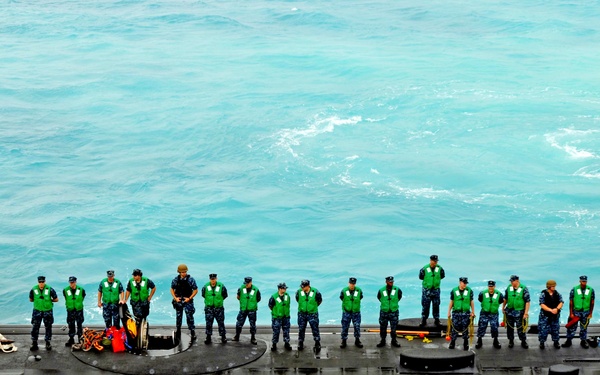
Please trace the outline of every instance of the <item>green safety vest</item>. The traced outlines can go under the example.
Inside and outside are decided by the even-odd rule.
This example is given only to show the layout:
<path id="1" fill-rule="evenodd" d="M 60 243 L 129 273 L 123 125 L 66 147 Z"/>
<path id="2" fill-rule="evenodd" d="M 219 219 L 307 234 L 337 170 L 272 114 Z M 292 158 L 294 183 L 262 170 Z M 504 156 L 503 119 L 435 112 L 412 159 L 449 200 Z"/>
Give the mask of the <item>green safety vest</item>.
<path id="1" fill-rule="evenodd" d="M 490 294 L 491 293 L 487 292 L 483 295 L 483 299 L 481 303 L 481 312 L 496 314 L 498 313 L 499 305 L 499 299 L 500 295 L 501 294 L 494 290 L 494 294 L 490 295 Z"/>
<path id="2" fill-rule="evenodd" d="M 69 285 L 64 290 L 66 310 L 70 311 L 74 310 L 81 311 L 83 310 L 83 288 L 79 286 L 76 286 L 76 289 L 73 291 Z"/>
<path id="3" fill-rule="evenodd" d="M 101 281 L 102 287 L 102 302 L 106 304 L 110 304 L 110 303 L 114 304 L 119 302 L 119 289 L 120 281 L 115 278 L 112 283 L 109 282 L 107 277 Z"/>
<path id="4" fill-rule="evenodd" d="M 244 283 L 239 289 L 240 295 L 240 300 L 239 298 L 240 306 L 240 311 L 257 311 L 258 302 L 257 299 L 258 290 L 253 284 L 249 293 Z"/>
<path id="5" fill-rule="evenodd" d="M 573 288 L 574 293 L 573 300 L 573 309 L 576 311 L 589 311 L 591 306 L 591 297 L 593 290 L 588 285 L 583 293 L 579 284 Z"/>
<path id="6" fill-rule="evenodd" d="M 524 291 L 526 287 L 525 285 L 521 284 L 518 286 L 520 287 L 515 290 L 512 285 L 509 285 L 507 290 L 508 290 L 507 296 L 504 297 L 507 299 L 507 307 L 519 311 L 524 310 L 525 306 L 525 302 L 523 296 Z"/>
<path id="7" fill-rule="evenodd" d="M 130 279 L 131 297 L 131 302 L 135 302 L 142 301 L 144 302 L 148 300 L 149 295 L 148 282 L 148 278 L 142 276 L 139 284 L 140 288 L 138 290 L 137 284 L 133 278 Z"/>
<path id="8" fill-rule="evenodd" d="M 422 286 L 427 289 L 439 289 L 441 284 L 441 268 L 439 265 L 435 267 L 433 271 L 428 263 L 427 265 L 423 267 L 424 273 L 424 277 L 422 282 Z"/>
<path id="9" fill-rule="evenodd" d="M 359 287 L 355 287 L 355 290 L 353 291 L 350 290 L 348 286 L 342 290 L 343 297 L 342 304 L 342 308 L 344 312 L 353 313 L 360 312 L 362 291 Z"/>
<path id="10" fill-rule="evenodd" d="M 307 295 L 302 289 L 298 290 L 299 297 L 298 302 L 299 306 L 298 307 L 298 312 L 309 313 L 313 314 L 318 312 L 318 304 L 316 300 L 316 295 L 318 291 L 314 288 L 311 287 Z"/>
<path id="11" fill-rule="evenodd" d="M 205 307 L 216 307 L 218 308 L 223 307 L 223 301 L 224 301 L 222 293 L 223 285 L 222 283 L 217 281 L 214 289 L 210 284 L 210 282 L 206 283 L 204 287 L 205 289 Z"/>
<path id="12" fill-rule="evenodd" d="M 399 307 L 398 308 L 399 300 L 399 287 L 393 286 L 388 296 L 387 286 L 385 286 L 380 289 L 380 310 L 383 312 L 393 312 L 398 311 Z"/>
<path id="13" fill-rule="evenodd" d="M 272 318 L 279 318 L 290 317 L 290 295 L 286 292 L 282 297 L 277 293 L 273 294 L 272 298 L 274 299 L 275 303 L 273 307 L 271 312 Z"/>
<path id="14" fill-rule="evenodd" d="M 43 311 L 41 312 L 51 311 L 53 308 L 52 298 L 50 294 L 51 290 L 51 286 L 45 285 L 44 289 L 40 290 L 38 286 L 34 286 L 32 289 L 34 296 L 33 295 L 34 310 Z M 40 298 L 41 295 L 44 298 Z"/>
<path id="15" fill-rule="evenodd" d="M 472 290 L 468 287 L 461 291 L 459 287 L 455 287 L 452 291 L 453 299 L 453 305 L 452 310 L 459 312 L 470 312 L 471 302 Z"/>

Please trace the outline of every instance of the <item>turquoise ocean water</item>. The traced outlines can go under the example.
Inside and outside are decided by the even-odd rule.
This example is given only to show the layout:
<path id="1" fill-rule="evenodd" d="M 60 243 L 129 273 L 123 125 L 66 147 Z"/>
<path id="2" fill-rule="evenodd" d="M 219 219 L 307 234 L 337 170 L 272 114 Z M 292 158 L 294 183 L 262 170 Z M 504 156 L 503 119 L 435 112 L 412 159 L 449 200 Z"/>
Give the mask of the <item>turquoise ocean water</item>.
<path id="1" fill-rule="evenodd" d="M 244 276 L 252 276 L 265 297 L 259 308 L 259 324 L 270 323 L 266 299 L 283 280 L 295 291 L 301 279 L 308 278 L 323 294 L 320 316 L 322 324 L 339 324 L 341 312 L 338 296 L 350 276 L 356 276 L 365 293 L 362 322 L 377 324 L 379 306 L 375 297 L 386 276 L 394 275 L 403 292 L 401 319 L 420 315 L 420 284 L 417 271 L 436 253 L 448 276 L 443 282 L 442 317 L 446 312 L 449 290 L 465 275 L 476 292 L 484 288 L 488 279 L 495 279 L 503 289 L 514 272 L 532 289 L 532 321 L 537 321 L 537 296 L 548 278 L 555 279 L 565 298 L 582 273 L 590 276 L 590 286 L 600 288 L 599 260 L 600 193 L 600 1 L 357 1 L 165 1 L 4 1 L 0 2 L 0 242 L 3 275 L 0 284 L 0 323 L 28 324 L 32 311 L 27 295 L 41 273 L 59 293 L 73 274 L 87 290 L 86 323 L 103 323 L 95 304 L 97 285 L 108 269 L 115 269 L 118 277 L 126 281 L 135 267 L 158 284 L 149 323 L 175 323 L 168 290 L 179 263 L 185 263 L 201 285 L 213 271 L 234 295 Z M 226 322 L 233 325 L 238 301 L 226 299 Z M 58 326 L 65 320 L 62 298 L 54 309 Z M 198 300 L 197 322 L 203 323 L 202 300 Z"/>

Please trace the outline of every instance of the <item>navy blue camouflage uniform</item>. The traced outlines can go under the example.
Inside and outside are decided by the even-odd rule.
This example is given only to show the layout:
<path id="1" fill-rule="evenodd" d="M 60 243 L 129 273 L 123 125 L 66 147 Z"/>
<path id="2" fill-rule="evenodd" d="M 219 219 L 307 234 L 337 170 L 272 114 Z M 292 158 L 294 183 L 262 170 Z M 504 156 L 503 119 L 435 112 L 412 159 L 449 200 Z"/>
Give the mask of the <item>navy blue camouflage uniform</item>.
<path id="1" fill-rule="evenodd" d="M 510 308 L 506 306 L 504 311 L 506 315 L 507 327 L 507 337 L 509 341 L 514 341 L 514 331 L 516 328 L 518 336 L 521 341 L 526 341 L 526 332 L 523 332 L 524 325 L 523 324 L 524 314 L 525 310 L 517 310 Z M 523 293 L 523 299 L 525 304 L 530 303 L 530 294 L 527 287 L 524 287 Z M 508 299 L 508 294 L 511 287 L 509 286 L 506 290 L 504 295 L 505 299 L 505 303 Z M 520 287 L 523 287 L 521 284 Z"/>
<path id="2" fill-rule="evenodd" d="M 499 330 L 499 312 L 486 312 L 481 310 L 478 322 L 477 338 L 483 338 L 487 329 L 488 324 L 490 325 L 491 338 L 498 338 Z M 481 291 L 478 297 L 478 301 L 482 302 L 487 291 Z M 502 293 L 499 293 L 499 298 L 498 302 L 501 306 L 504 300 Z"/>
<path id="3" fill-rule="evenodd" d="M 379 318 L 380 332 L 380 337 L 383 342 L 387 336 L 387 327 L 389 322 L 390 330 L 390 335 L 393 341 L 397 341 L 397 326 L 399 318 L 399 310 L 386 312 L 380 310 Z M 399 302 L 402 298 L 402 290 L 398 288 L 397 291 L 398 295 L 397 297 Z M 387 288 L 388 299 L 391 292 L 392 288 L 389 284 Z M 381 289 L 377 294 L 377 299 L 386 298 L 381 295 Z"/>
<path id="4" fill-rule="evenodd" d="M 421 299 L 422 309 L 421 315 L 422 319 L 428 319 L 430 312 L 430 305 L 432 308 L 432 315 L 435 320 L 440 318 L 439 308 L 441 301 L 441 292 L 440 288 L 433 288 L 429 289 L 422 286 L 422 295 Z M 425 278 L 425 272 L 422 268 L 419 273 L 419 279 L 422 280 Z M 445 273 L 444 269 L 440 265 L 440 278 L 443 279 L 445 278 Z"/>
<path id="5" fill-rule="evenodd" d="M 461 296 L 455 295 L 454 290 L 450 292 L 450 308 L 452 308 L 451 316 L 452 322 L 452 329 L 450 333 L 451 339 L 453 341 L 455 341 L 459 334 L 462 334 L 465 344 L 467 343 L 469 336 L 467 331 L 469 327 L 471 320 L 470 320 L 472 311 L 471 309 L 472 307 L 467 310 L 457 310 L 454 308 L 458 302 L 458 300 L 465 298 L 464 293 L 465 289 L 468 293 L 468 298 L 470 302 L 471 307 L 473 303 L 473 293 L 471 289 L 467 287 L 463 290 L 458 289 Z"/>
<path id="6" fill-rule="evenodd" d="M 143 319 L 147 318 L 150 312 L 150 301 L 141 301 L 143 300 L 136 301 L 130 300 L 132 312 L 137 321 L 141 321 Z M 148 283 L 144 287 L 150 290 L 154 289 L 155 285 L 151 279 L 147 279 Z M 132 289 L 131 282 L 128 281 L 126 291 L 131 295 Z M 138 288 L 141 286 L 137 283 Z"/>
<path id="7" fill-rule="evenodd" d="M 66 321 L 69 329 L 68 334 L 69 338 L 74 338 L 75 334 L 80 338 L 82 337 L 83 333 L 84 311 L 75 309 L 71 310 L 67 309 L 67 316 Z M 82 296 L 84 300 L 86 295 L 84 288 L 82 289 Z M 65 299 L 67 298 L 66 291 L 63 290 L 63 295 Z"/>
<path id="8" fill-rule="evenodd" d="M 343 310 L 342 313 L 341 326 L 342 324 L 341 337 L 342 340 L 347 340 L 348 336 L 349 328 L 351 323 L 353 324 L 354 332 L 353 334 L 355 338 L 360 338 L 361 315 L 361 311 L 355 312 L 349 312 Z M 344 301 L 344 294 L 343 289 L 340 295 L 340 300 Z M 360 295 L 360 299 L 363 300 L 363 294 L 361 291 Z"/>
<path id="9" fill-rule="evenodd" d="M 173 299 L 172 303 L 173 307 L 176 311 L 176 330 L 181 330 L 184 311 L 186 316 L 186 321 L 189 331 L 195 331 L 195 322 L 194 318 L 195 308 L 193 300 L 193 296 L 198 289 L 195 279 L 189 275 L 186 275 L 183 279 L 178 275 L 171 281 L 171 291 L 180 301 Z M 184 298 L 189 298 L 188 302 L 185 302 Z"/>
<path id="10" fill-rule="evenodd" d="M 318 312 L 314 313 L 302 312 L 298 311 L 298 324 L 299 328 L 298 339 L 299 344 L 304 342 L 305 337 L 305 333 L 307 325 L 310 325 L 314 341 L 316 342 L 320 342 L 319 319 Z M 322 297 L 321 293 L 317 291 L 315 298 L 318 305 L 322 304 Z M 299 301 L 300 297 L 300 290 L 298 290 L 295 297 L 297 302 Z"/>
<path id="11" fill-rule="evenodd" d="M 205 319 L 206 323 L 205 330 L 206 335 L 211 336 L 213 331 L 213 324 L 216 319 L 218 327 L 219 336 L 224 337 L 226 336 L 226 331 L 224 322 L 225 320 L 225 312 L 224 307 L 205 306 L 204 310 L 205 314 Z M 228 297 L 228 293 L 226 288 L 223 284 L 221 293 L 224 300 Z M 206 298 L 206 287 L 203 287 L 201 291 L 202 298 Z"/>
<path id="12" fill-rule="evenodd" d="M 573 324 L 571 327 L 567 328 L 567 333 L 566 335 L 567 339 L 574 339 L 578 326 L 580 327 L 580 331 L 579 335 L 581 340 L 586 340 L 587 338 L 588 317 L 592 314 L 593 307 L 595 299 L 595 293 L 593 289 L 591 289 L 591 298 L 592 304 L 590 310 L 581 310 L 579 311 L 572 308 L 572 314 L 580 319 L 577 324 Z M 569 298 L 571 306 L 572 307 L 575 296 L 574 293 L 574 289 L 571 289 Z"/>
<path id="13" fill-rule="evenodd" d="M 251 335 L 256 335 L 256 330 L 257 310 L 240 310 L 237 316 L 236 321 L 236 335 L 241 332 L 246 319 L 248 319 L 250 327 L 250 331 Z M 261 301 L 261 296 L 260 291 L 256 288 L 256 301 L 257 303 Z M 238 289 L 237 294 L 237 298 L 239 301 L 241 294 L 240 288 Z M 248 294 L 252 288 L 246 288 Z"/>
<path id="14" fill-rule="evenodd" d="M 272 331 L 273 329 L 272 342 L 274 344 L 278 344 L 280 332 L 282 332 L 283 338 L 284 343 L 290 344 L 290 335 L 291 319 L 288 315 L 280 318 L 272 318 Z M 276 303 L 275 299 L 271 296 L 268 303 L 268 306 L 271 310 L 275 307 Z M 286 303 L 287 303 L 289 307 L 289 299 Z"/>
<path id="15" fill-rule="evenodd" d="M 540 311 L 538 322 L 538 337 L 540 343 L 545 343 L 550 332 L 553 341 L 558 342 L 560 338 L 559 334 L 560 326 L 560 309 L 563 305 L 564 302 L 561 294 L 555 290 L 551 295 L 547 289 L 541 292 L 539 297 Z M 542 305 L 543 305 L 550 309 L 556 309 L 558 310 L 557 314 L 553 314 L 552 312 L 544 310 Z"/>
<path id="16" fill-rule="evenodd" d="M 31 338 L 34 342 L 38 340 L 40 327 L 42 322 L 44 323 L 45 331 L 45 341 L 49 342 L 52 338 L 52 326 L 54 322 L 53 310 L 45 311 L 40 311 L 33 308 L 31 323 L 32 325 Z M 56 301 L 58 297 L 54 289 L 50 287 L 50 298 L 54 301 Z M 33 301 L 34 297 L 33 290 L 30 290 L 29 297 L 30 301 Z"/>

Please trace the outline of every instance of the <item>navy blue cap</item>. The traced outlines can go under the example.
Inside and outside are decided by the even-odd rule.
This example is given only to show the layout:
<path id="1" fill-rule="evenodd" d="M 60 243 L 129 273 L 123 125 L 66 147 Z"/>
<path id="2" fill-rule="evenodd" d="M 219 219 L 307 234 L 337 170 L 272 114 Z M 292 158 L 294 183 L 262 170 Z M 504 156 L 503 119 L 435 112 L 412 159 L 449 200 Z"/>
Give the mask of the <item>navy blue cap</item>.
<path id="1" fill-rule="evenodd" d="M 511 275 L 509 280 L 510 282 L 514 281 L 519 280 L 519 276 L 515 275 Z"/>
<path id="2" fill-rule="evenodd" d="M 278 285 L 278 289 L 287 289 L 287 287 L 286 283 L 279 283 Z"/>
<path id="3" fill-rule="evenodd" d="M 310 285 L 310 281 L 306 279 L 304 280 L 302 280 L 300 284 L 301 289 L 302 288 Z"/>
<path id="4" fill-rule="evenodd" d="M 581 277 L 580 275 L 580 281 L 587 281 L 587 279 L 588 279 L 586 275 L 582 275 Z"/>
<path id="5" fill-rule="evenodd" d="M 247 284 L 251 282 L 252 282 L 252 277 L 248 277 L 250 276 L 244 278 L 244 283 Z"/>
<path id="6" fill-rule="evenodd" d="M 459 281 L 464 283 L 467 284 L 468 284 L 468 278 L 466 277 L 461 277 L 460 276 Z"/>
<path id="7" fill-rule="evenodd" d="M 431 255 L 430 258 L 430 260 L 437 261 L 438 261 L 438 255 Z"/>
<path id="8" fill-rule="evenodd" d="M 393 283 L 394 282 L 394 278 L 393 276 L 389 276 L 385 278 L 386 282 L 391 282 Z"/>
<path id="9" fill-rule="evenodd" d="M 74 276 L 70 276 L 69 278 L 69 282 L 76 282 L 77 280 L 78 279 Z"/>
<path id="10" fill-rule="evenodd" d="M 132 273 L 133 276 L 142 276 L 143 274 L 141 270 L 139 269 L 134 269 Z"/>
<path id="11" fill-rule="evenodd" d="M 496 284 L 497 283 L 493 280 L 489 280 L 488 282 L 488 286 L 495 286 Z"/>
<path id="12" fill-rule="evenodd" d="M 115 276 L 115 274 L 114 270 L 108 270 L 107 272 L 107 276 L 111 277 L 114 276 Z"/>
<path id="13" fill-rule="evenodd" d="M 350 277 L 349 279 L 349 283 L 351 284 L 355 284 L 357 283 L 357 279 L 354 277 Z"/>
<path id="14" fill-rule="evenodd" d="M 211 273 L 209 276 L 210 279 L 213 280 L 211 279 L 215 279 L 217 278 L 217 274 Z"/>
<path id="15" fill-rule="evenodd" d="M 46 280 L 45 276 L 38 276 L 38 283 L 45 282 L 45 278 Z"/>

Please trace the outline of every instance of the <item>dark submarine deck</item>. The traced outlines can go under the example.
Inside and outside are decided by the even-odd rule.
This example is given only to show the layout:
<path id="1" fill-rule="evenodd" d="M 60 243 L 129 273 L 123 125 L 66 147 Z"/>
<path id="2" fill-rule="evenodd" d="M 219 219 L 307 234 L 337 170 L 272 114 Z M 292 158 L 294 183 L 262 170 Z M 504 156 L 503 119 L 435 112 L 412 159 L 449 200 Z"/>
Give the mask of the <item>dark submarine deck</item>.
<path id="1" fill-rule="evenodd" d="M 539 348 L 534 326 L 528 335 L 529 349 L 520 348 L 517 340 L 514 348 L 509 350 L 504 328 L 500 329 L 501 349 L 493 349 L 489 331 L 484 339 L 482 348 L 464 351 L 460 344 L 453 350 L 447 349 L 448 343 L 440 332 L 434 328 L 418 329 L 418 319 L 404 319 L 398 329 L 422 331 L 432 329 L 427 337 L 431 342 L 416 335 L 404 335 L 399 340 L 402 348 L 391 348 L 389 336 L 385 348 L 375 347 L 379 340 L 378 325 L 363 325 L 361 338 L 364 348 L 355 347 L 351 329 L 347 348 L 340 349 L 340 326 L 321 325 L 322 347 L 320 353 L 314 353 L 312 337 L 308 328 L 304 351 L 297 351 L 297 329 L 292 329 L 292 351 L 286 351 L 281 340 L 276 351 L 271 351 L 271 328 L 266 326 L 258 327 L 258 345 L 251 345 L 246 325 L 240 342 L 204 344 L 203 326 L 198 326 L 198 341 L 189 346 L 184 337 L 185 350 L 176 354 L 152 352 L 145 356 L 122 353 L 71 352 L 64 344 L 67 340 L 66 332 L 61 330 L 59 325 L 55 325 L 52 351 L 46 351 L 42 344 L 37 352 L 30 352 L 30 326 L 10 325 L 0 325 L 0 331 L 5 337 L 15 341 L 18 351 L 13 353 L 0 353 L 0 374 L 192 374 L 218 373 L 235 375 L 260 374 L 420 374 L 424 373 L 443 374 L 533 374 L 567 374 L 600 375 L 600 348 L 585 349 L 580 346 L 578 336 L 574 339 L 572 347 L 557 349 L 552 347 L 550 337 L 545 350 Z M 172 333 L 173 326 L 150 326 L 150 335 L 166 335 Z M 589 326 L 589 336 L 600 336 L 600 325 Z M 229 340 L 233 330 L 231 326 L 227 326 Z M 561 328 L 562 333 L 561 342 L 563 342 L 565 329 Z"/>

